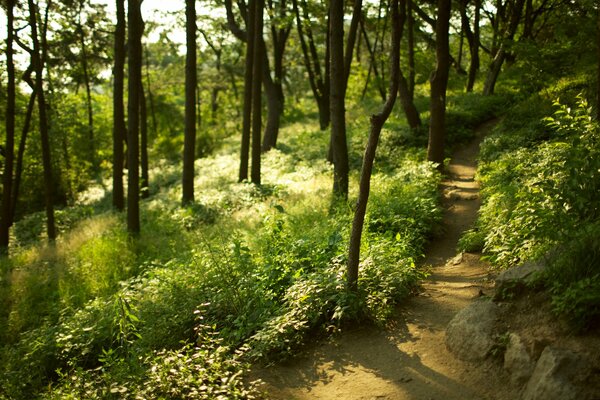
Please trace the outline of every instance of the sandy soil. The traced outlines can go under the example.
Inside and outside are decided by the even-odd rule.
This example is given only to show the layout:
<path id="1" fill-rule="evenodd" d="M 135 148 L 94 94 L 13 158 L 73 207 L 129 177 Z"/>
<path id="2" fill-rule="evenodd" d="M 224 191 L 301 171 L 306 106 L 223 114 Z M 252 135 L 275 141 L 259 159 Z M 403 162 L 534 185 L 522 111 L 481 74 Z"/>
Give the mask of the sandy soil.
<path id="1" fill-rule="evenodd" d="M 365 326 L 356 328 L 306 350 L 304 354 L 286 363 L 254 370 L 252 375 L 265 381 L 264 389 L 269 399 L 415 399 L 422 400 L 481 399 L 518 399 L 518 391 L 506 383 L 508 379 L 499 362 L 492 360 L 478 364 L 466 363 L 458 360 L 448 352 L 445 346 L 445 327 L 457 312 L 479 296 L 492 293 L 492 282 L 488 275 L 487 265 L 475 254 L 456 254 L 456 244 L 463 231 L 470 228 L 476 219 L 479 202 L 479 188 L 473 178 L 476 170 L 475 161 L 481 138 L 490 128 L 492 122 L 481 126 L 475 140 L 455 153 L 448 169 L 448 177 L 443 183 L 445 213 L 444 218 L 445 233 L 432 243 L 427 253 L 425 264 L 432 266 L 432 275 L 424 284 L 420 294 L 411 298 L 399 308 L 396 315 L 385 329 Z"/>

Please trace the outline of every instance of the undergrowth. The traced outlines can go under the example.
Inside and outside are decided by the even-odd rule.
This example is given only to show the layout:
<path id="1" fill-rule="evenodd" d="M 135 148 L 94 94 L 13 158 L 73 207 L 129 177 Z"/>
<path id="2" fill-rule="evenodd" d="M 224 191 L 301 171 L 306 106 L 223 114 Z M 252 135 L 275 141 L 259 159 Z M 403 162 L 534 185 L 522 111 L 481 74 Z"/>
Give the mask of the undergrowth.
<path id="1" fill-rule="evenodd" d="M 514 107 L 492 135 L 482 145 L 481 160 L 478 176 L 483 186 L 482 193 L 484 199 L 476 229 L 465 235 L 459 244 L 463 247 L 483 247 L 486 257 L 495 265 L 501 268 L 511 267 L 530 259 L 546 259 L 549 266 L 545 281 L 552 296 L 554 311 L 568 319 L 577 331 L 590 326 L 600 313 L 600 299 L 597 294 L 600 286 L 600 267 L 598 263 L 598 226 L 600 219 L 600 130 L 585 96 L 576 92 L 585 86 L 586 77 L 559 81 L 554 87 L 535 95 Z"/>

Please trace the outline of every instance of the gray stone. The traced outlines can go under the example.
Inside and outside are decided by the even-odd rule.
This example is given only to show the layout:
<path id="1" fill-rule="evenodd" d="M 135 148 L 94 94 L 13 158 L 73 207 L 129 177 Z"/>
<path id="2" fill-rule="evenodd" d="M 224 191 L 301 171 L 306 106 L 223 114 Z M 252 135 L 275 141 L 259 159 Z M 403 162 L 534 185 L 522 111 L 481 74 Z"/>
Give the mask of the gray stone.
<path id="1" fill-rule="evenodd" d="M 538 277 L 546 268 L 546 264 L 542 261 L 534 262 L 529 261 L 504 271 L 495 280 L 495 291 L 496 289 L 495 299 L 501 299 L 505 297 L 509 294 L 513 294 L 521 292 L 529 285 L 535 282 Z"/>
<path id="2" fill-rule="evenodd" d="M 504 355 L 504 368 L 510 373 L 512 382 L 519 385 L 525 384 L 532 374 L 535 367 L 535 363 L 529 353 L 525 344 L 519 335 L 512 333 L 509 336 L 509 340 L 506 351 Z"/>
<path id="3" fill-rule="evenodd" d="M 489 300 L 481 300 L 473 303 L 459 312 L 449 323 L 446 330 L 446 347 L 459 358 L 468 361 L 477 361 L 485 359 L 495 344 L 494 337 L 494 328 L 498 313 L 498 306 Z"/>
<path id="4" fill-rule="evenodd" d="M 522 396 L 522 400 L 572 400 L 581 399 L 581 388 L 575 384 L 575 377 L 581 378 L 585 371 L 586 362 L 578 355 L 570 351 L 549 346 L 544 349 L 536 364 L 535 369 L 528 383 Z"/>

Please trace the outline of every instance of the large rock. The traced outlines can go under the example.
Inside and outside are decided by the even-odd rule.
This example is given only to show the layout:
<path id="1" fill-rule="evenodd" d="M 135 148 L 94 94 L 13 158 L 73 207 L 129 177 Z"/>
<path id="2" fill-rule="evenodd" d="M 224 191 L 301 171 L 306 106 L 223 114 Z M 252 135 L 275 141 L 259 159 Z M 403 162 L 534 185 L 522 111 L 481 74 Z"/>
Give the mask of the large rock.
<path id="1" fill-rule="evenodd" d="M 446 330 L 446 347 L 459 358 L 468 361 L 477 361 L 485 359 L 492 349 L 495 343 L 494 338 L 494 328 L 498 314 L 498 306 L 492 302 L 487 300 L 482 300 L 473 303 L 459 312 L 450 322 Z"/>
<path id="2" fill-rule="evenodd" d="M 545 348 L 536 364 L 535 369 L 528 383 L 522 396 L 522 400 L 576 400 L 581 399 L 581 388 L 576 385 L 575 380 L 583 380 L 586 373 L 586 362 L 578 355 L 570 351 L 549 346 Z"/>
<path id="3" fill-rule="evenodd" d="M 530 377 L 531 377 L 535 367 L 535 363 L 529 353 L 525 344 L 519 335 L 512 333 L 509 336 L 509 340 L 506 351 L 504 355 L 504 368 L 510 373 L 512 382 L 519 385 L 525 384 Z"/>
<path id="4" fill-rule="evenodd" d="M 502 299 L 511 294 L 516 294 L 523 291 L 527 286 L 533 284 L 538 277 L 546 268 L 546 263 L 542 261 L 533 262 L 529 261 L 504 271 L 495 280 L 495 299 Z"/>

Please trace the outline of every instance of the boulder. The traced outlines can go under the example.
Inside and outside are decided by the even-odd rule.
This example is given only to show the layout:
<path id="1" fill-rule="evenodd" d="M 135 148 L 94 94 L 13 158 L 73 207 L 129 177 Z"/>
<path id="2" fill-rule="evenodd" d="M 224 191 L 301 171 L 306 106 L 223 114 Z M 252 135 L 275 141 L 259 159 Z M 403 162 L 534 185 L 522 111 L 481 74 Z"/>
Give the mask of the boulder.
<path id="1" fill-rule="evenodd" d="M 575 380 L 581 381 L 584 377 L 587 363 L 579 356 L 575 353 L 568 350 L 547 346 L 542 353 L 536 364 L 535 369 L 522 395 L 522 400 L 574 400 L 581 399 L 581 387 L 577 386 Z"/>
<path id="2" fill-rule="evenodd" d="M 456 316 L 449 323 L 446 330 L 446 347 L 459 358 L 466 361 L 477 361 L 485 359 L 495 345 L 494 334 L 494 328 L 498 314 L 498 306 L 489 300 L 480 300 L 473 303 L 456 314 Z"/>
<path id="3" fill-rule="evenodd" d="M 518 385 L 522 385 L 526 383 L 533 373 L 535 367 L 535 363 L 529 353 L 525 344 L 519 335 L 512 333 L 509 336 L 509 340 L 506 351 L 504 355 L 504 367 L 510 374 L 512 382 Z"/>
<path id="4" fill-rule="evenodd" d="M 517 294 L 521 292 L 529 285 L 533 284 L 541 272 L 542 273 L 546 268 L 546 264 L 542 261 L 533 262 L 529 261 L 504 271 L 495 280 L 495 289 L 496 293 L 494 297 L 496 299 L 503 299 L 509 294 Z"/>

